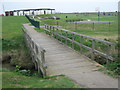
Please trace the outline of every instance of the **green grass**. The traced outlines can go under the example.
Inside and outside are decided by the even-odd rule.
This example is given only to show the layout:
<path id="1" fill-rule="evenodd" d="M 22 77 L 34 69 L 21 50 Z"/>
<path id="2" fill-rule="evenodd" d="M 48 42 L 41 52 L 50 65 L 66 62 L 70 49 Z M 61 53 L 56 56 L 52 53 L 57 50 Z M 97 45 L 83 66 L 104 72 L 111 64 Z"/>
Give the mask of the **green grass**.
<path id="1" fill-rule="evenodd" d="M 103 71 L 102 72 L 111 76 L 115 78 L 119 78 L 120 74 L 120 62 L 118 61 L 114 61 L 116 62 L 111 62 L 103 66 L 106 68 L 100 68 L 99 71 Z"/>
<path id="2" fill-rule="evenodd" d="M 58 25 L 62 27 L 60 28 L 64 28 L 68 30 L 69 30 L 82 34 L 87 35 L 98 38 L 103 39 L 107 38 L 116 40 L 117 39 L 118 31 L 118 17 L 116 16 L 110 16 L 106 15 L 106 16 L 101 15 L 100 18 L 101 21 L 113 21 L 113 23 L 110 23 L 110 29 L 109 26 L 108 22 L 107 24 L 95 24 L 93 29 L 93 24 L 82 24 L 80 23 L 76 25 L 78 27 L 76 28 L 74 23 L 69 23 L 65 22 L 65 20 L 74 19 L 84 19 L 86 22 L 86 20 L 97 21 L 98 19 L 97 14 L 92 14 L 85 16 L 87 15 L 81 14 L 50 14 L 48 15 L 40 15 L 38 16 L 45 17 L 56 16 L 62 18 L 59 20 L 52 20 L 48 19 L 46 20 L 40 20 L 36 19 L 39 21 L 43 24 L 56 25 L 57 25 L 57 21 L 58 23 Z M 68 16 L 68 18 L 64 18 L 67 16 Z M 112 35 L 112 39 L 111 37 Z"/>
<path id="3" fill-rule="evenodd" d="M 89 36 L 92 36 L 93 37 L 102 39 L 108 41 L 115 43 L 117 46 L 118 40 L 118 17 L 116 16 L 110 16 L 106 15 L 106 16 L 101 15 L 100 18 L 101 21 L 112 21 L 114 22 L 110 23 L 110 28 L 108 22 L 107 24 L 103 23 L 105 24 L 94 24 L 94 30 L 93 28 L 93 24 L 82 24 L 80 23 L 76 25 L 78 27 L 75 27 L 75 24 L 73 23 L 69 23 L 65 22 L 65 20 L 74 19 L 84 19 L 86 22 L 86 20 L 97 21 L 98 19 L 97 14 L 91 14 L 87 15 L 81 14 L 50 14 L 46 15 L 39 15 L 37 16 L 44 17 L 48 17 L 55 16 L 60 17 L 60 20 L 55 20 L 49 19 L 43 20 L 39 20 L 42 24 L 55 25 L 57 25 L 57 21 L 60 28 L 64 28 L 68 30 L 82 34 Z M 107 53 L 107 50 L 105 50 L 109 47 L 103 43 L 97 42 L 95 42 L 95 46 L 96 50 L 103 51 L 101 52 Z M 85 38 L 83 42 L 86 46 L 92 47 L 92 41 Z M 80 42 L 80 38 L 79 36 L 75 36 L 75 41 Z M 68 34 L 68 38 L 72 39 L 72 35 Z M 76 46 L 75 50 L 79 50 L 79 47 Z M 65 35 L 64 31 L 63 33 L 62 31 L 62 35 Z M 58 31 L 59 34 L 61 34 L 61 31 Z M 70 42 L 68 46 L 71 46 L 71 44 Z M 110 54 L 113 56 L 117 56 L 116 55 L 112 55 L 113 53 Z M 115 47 L 115 49 L 118 49 L 118 47 Z M 67 16 L 68 16 L 68 18 L 64 18 Z M 65 43 L 65 42 L 63 39 L 62 41 Z M 61 39 L 58 36 L 59 40 Z M 116 54 L 115 52 L 114 54 Z"/>
<path id="4" fill-rule="evenodd" d="M 11 56 L 11 60 L 10 64 L 14 65 L 18 65 L 22 67 L 20 68 L 33 68 L 34 65 L 33 64 L 30 58 L 30 55 L 24 41 L 23 34 L 21 30 L 22 26 L 22 24 L 27 23 L 29 23 L 27 19 L 23 16 L 10 16 L 6 17 L 2 17 L 2 36 L 2 42 L 3 48 L 2 46 L 3 52 L 3 57 L 6 56 Z M 64 76 L 54 76 L 50 77 L 42 78 L 39 76 L 34 75 L 30 76 L 26 76 L 17 72 L 9 70 L 11 68 L 6 66 L 4 66 L 5 64 L 2 65 L 5 67 L 2 69 L 0 69 L 0 73 L 2 73 L 2 84 L 3 88 L 78 88 L 78 86 L 74 84 L 75 83 L 68 78 Z M 40 30 L 36 28 L 34 29 L 38 30 L 36 31 L 43 32 L 43 31 L 41 28 Z"/>
<path id="5" fill-rule="evenodd" d="M 18 17 L 20 16 L 11 17 L 13 16 L 7 16 L 9 17 L 5 17 L 1 18 L 3 19 L 2 23 L 3 29 L 2 34 L 3 32 L 3 38 L 11 40 L 12 39 L 17 38 L 17 37 L 22 35 L 21 30 L 22 26 L 21 28 L 22 24 L 27 23 L 28 23 L 28 20 L 23 16 Z"/>
<path id="6" fill-rule="evenodd" d="M 2 76 L 3 75 L 2 87 L 5 88 L 79 88 L 79 86 L 73 83 L 73 82 L 63 75 L 57 76 L 53 76 L 45 78 L 41 78 L 36 76 L 26 76 L 19 74 L 16 72 L 3 72 Z"/>
<path id="7" fill-rule="evenodd" d="M 10 16 L 8 17 L 2 17 L 2 21 L 3 19 L 2 24 L 2 37 L 3 47 L 3 51 L 6 50 L 14 49 L 18 49 L 22 46 L 23 42 L 22 30 L 21 32 L 22 28 L 22 24 L 24 23 L 28 23 L 28 20 L 23 16 L 19 17 L 19 16 L 12 17 Z"/>
<path id="8" fill-rule="evenodd" d="M 111 49 L 111 53 L 110 55 L 114 57 L 116 61 L 114 62 L 109 63 L 105 64 L 106 60 L 106 59 L 99 57 L 96 56 L 96 61 L 100 61 L 98 62 L 102 64 L 106 67 L 106 71 L 108 70 L 109 75 L 114 76 L 112 77 L 117 76 L 119 76 L 120 74 L 120 70 L 118 65 L 120 64 L 117 51 L 119 46 L 118 41 L 118 16 L 107 16 L 109 15 L 104 16 L 100 16 L 100 21 L 113 21 L 112 23 L 108 24 L 109 23 L 105 24 L 94 24 L 94 26 L 93 28 L 93 24 L 80 24 L 80 23 L 76 25 L 78 27 L 75 27 L 75 24 L 73 23 L 69 23 L 65 22 L 65 20 L 74 19 L 82 19 L 86 21 L 86 20 L 97 21 L 98 19 L 97 14 L 83 15 L 85 14 L 51 14 L 47 15 L 39 15 L 37 16 L 43 17 L 47 17 L 56 16 L 62 18 L 59 20 L 53 20 L 49 19 L 43 20 L 39 20 L 42 24 L 55 25 L 57 25 L 57 21 L 60 28 L 62 28 L 72 31 L 82 34 L 90 36 L 97 38 L 98 38 L 115 43 L 116 44 L 115 46 L 116 52 L 112 52 L 112 50 Z M 99 42 L 95 42 L 95 49 L 104 53 L 109 53 L 107 52 L 108 50 L 108 46 L 105 44 Z M 91 40 L 84 38 L 84 41 L 82 43 L 87 46 L 92 47 L 92 43 Z M 80 51 L 81 48 L 77 45 L 73 45 L 75 46 L 74 49 L 78 51 Z M 76 36 L 75 37 L 75 41 L 80 42 L 80 37 Z M 84 53 L 85 54 L 89 51 L 84 48 L 82 50 Z M 65 36 L 65 33 L 63 32 L 61 33 L 61 31 L 57 31 L 58 33 L 63 35 Z M 72 39 L 72 35 L 70 34 L 68 34 L 68 38 L 71 39 Z M 72 43 L 70 41 L 68 44 L 69 47 L 72 47 Z M 53 36 L 59 40 L 61 40 L 62 39 L 58 36 L 59 37 Z M 62 41 L 63 43 L 67 43 L 66 42 L 63 38 Z M 68 16 L 68 18 L 67 19 L 64 17 Z M 90 57 L 90 55 L 86 55 L 89 57 Z M 38 20 L 37 18 L 36 20 Z M 110 28 L 109 26 L 110 24 Z"/>
<path id="9" fill-rule="evenodd" d="M 46 31 L 42 28 L 38 29 L 40 28 L 33 28 L 38 32 L 44 32 Z"/>
<path id="10" fill-rule="evenodd" d="M 7 17 L 2 17 L 2 49 L 3 55 L 2 53 L 3 58 L 5 56 L 10 56 L 11 58 L 10 64 L 15 65 L 19 65 L 23 67 L 24 68 L 32 68 L 33 66 L 33 64 L 31 60 L 30 59 L 30 55 L 24 41 L 22 30 L 22 24 L 26 23 L 30 23 L 29 22 L 24 16 L 9 16 Z"/>

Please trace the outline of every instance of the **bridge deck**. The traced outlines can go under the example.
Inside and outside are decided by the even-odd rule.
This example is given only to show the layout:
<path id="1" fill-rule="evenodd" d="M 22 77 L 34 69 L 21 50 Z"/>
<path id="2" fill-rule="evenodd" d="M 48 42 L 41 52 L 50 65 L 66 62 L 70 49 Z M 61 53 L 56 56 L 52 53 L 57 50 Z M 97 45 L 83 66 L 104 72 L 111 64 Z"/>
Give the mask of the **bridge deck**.
<path id="1" fill-rule="evenodd" d="M 98 71 L 98 68 L 101 67 L 100 65 L 84 56 L 70 48 L 60 43 L 60 42 L 49 36 L 44 33 L 39 33 L 35 31 L 33 27 L 28 25 L 29 24 L 24 24 L 25 27 L 30 36 L 39 44 L 46 50 L 45 57 L 46 62 L 47 66 L 47 75 L 56 75 L 63 74 L 67 76 L 73 80 L 73 81 L 77 82 L 80 86 L 84 87 L 93 88 L 116 88 L 118 87 L 118 83 L 117 79 L 114 79 L 109 76 L 106 75 L 101 72 Z"/>

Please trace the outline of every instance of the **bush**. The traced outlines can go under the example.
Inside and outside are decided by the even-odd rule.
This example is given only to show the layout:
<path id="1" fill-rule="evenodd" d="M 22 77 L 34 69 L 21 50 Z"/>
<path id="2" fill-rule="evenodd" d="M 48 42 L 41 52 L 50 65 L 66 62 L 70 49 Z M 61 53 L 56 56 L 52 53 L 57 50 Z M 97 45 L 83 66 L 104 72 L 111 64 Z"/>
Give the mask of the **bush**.
<path id="1" fill-rule="evenodd" d="M 20 71 L 21 66 L 16 65 L 15 71 L 17 72 Z"/>
<path id="2" fill-rule="evenodd" d="M 106 65 L 106 68 L 109 70 L 114 72 L 115 74 L 120 75 L 120 62 L 118 61 L 114 62 L 110 62 L 112 63 Z"/>
<path id="3" fill-rule="evenodd" d="M 20 74 L 27 76 L 31 76 L 32 75 L 30 70 L 27 70 L 23 69 L 25 70 L 20 70 L 21 66 L 17 65 L 16 64 L 16 69 L 14 70 Z"/>
<path id="4" fill-rule="evenodd" d="M 30 70 L 20 70 L 19 73 L 26 76 L 31 76 L 32 75 Z"/>

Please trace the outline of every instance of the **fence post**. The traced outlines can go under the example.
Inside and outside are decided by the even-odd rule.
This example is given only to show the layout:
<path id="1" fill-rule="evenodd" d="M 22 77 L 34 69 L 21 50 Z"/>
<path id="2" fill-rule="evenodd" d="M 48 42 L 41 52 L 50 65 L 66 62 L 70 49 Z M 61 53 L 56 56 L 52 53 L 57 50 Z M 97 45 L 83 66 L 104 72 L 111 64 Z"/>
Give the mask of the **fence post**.
<path id="1" fill-rule="evenodd" d="M 62 41 L 62 29 L 61 31 L 61 43 Z"/>
<path id="2" fill-rule="evenodd" d="M 72 35 L 72 47 L 74 50 L 74 39 L 75 35 L 73 33 Z"/>
<path id="3" fill-rule="evenodd" d="M 58 25 L 58 20 L 57 23 L 57 28 L 59 24 Z"/>
<path id="4" fill-rule="evenodd" d="M 67 40 L 68 32 L 66 30 L 66 46 L 68 44 Z"/>
<path id="5" fill-rule="evenodd" d="M 47 24 L 47 29 L 49 29 L 49 26 Z"/>
<path id="6" fill-rule="evenodd" d="M 93 21 L 93 30 L 95 30 L 95 26 Z"/>
<path id="7" fill-rule="evenodd" d="M 43 76 L 46 76 L 46 71 L 47 65 L 45 64 L 45 60 L 44 51 L 41 51 L 41 59 L 43 63 L 42 65 L 44 66 L 42 66 L 44 70 L 43 72 Z"/>
<path id="8" fill-rule="evenodd" d="M 81 36 L 80 41 L 80 52 L 82 53 L 83 50 L 82 49 L 83 37 L 84 36 Z"/>
<path id="9" fill-rule="evenodd" d="M 53 36 L 54 38 L 54 33 L 55 27 L 53 27 Z"/>
<path id="10" fill-rule="evenodd" d="M 56 28 L 56 39 L 58 39 L 58 28 Z"/>
<path id="11" fill-rule="evenodd" d="M 47 30 L 49 30 L 49 26 L 47 24 Z M 48 34 L 48 31 L 46 31 L 46 34 Z"/>
<path id="12" fill-rule="evenodd" d="M 50 30 L 49 35 L 51 36 L 52 35 L 51 32 L 51 25 L 49 29 Z"/>
<path id="13" fill-rule="evenodd" d="M 106 65 L 107 64 L 108 66 L 109 60 L 108 58 L 110 57 L 108 57 L 110 54 L 111 49 L 110 51 L 111 47 L 110 45 L 106 45 L 108 46 L 107 49 L 107 53 L 106 51 L 107 57 Z"/>
<path id="14" fill-rule="evenodd" d="M 110 20 L 109 22 L 109 35 L 110 33 Z"/>
<path id="15" fill-rule="evenodd" d="M 73 22 L 75 23 L 75 30 L 77 30 L 77 22 Z"/>
<path id="16" fill-rule="evenodd" d="M 92 42 L 92 46 L 91 55 L 91 59 L 94 60 L 95 56 L 94 58 L 94 54 L 95 44 L 95 40 L 93 38 Z"/>
<path id="17" fill-rule="evenodd" d="M 51 36 L 53 36 L 53 25 L 51 28 Z"/>
<path id="18" fill-rule="evenodd" d="M 46 29 L 46 25 L 45 23 L 45 27 Z"/>

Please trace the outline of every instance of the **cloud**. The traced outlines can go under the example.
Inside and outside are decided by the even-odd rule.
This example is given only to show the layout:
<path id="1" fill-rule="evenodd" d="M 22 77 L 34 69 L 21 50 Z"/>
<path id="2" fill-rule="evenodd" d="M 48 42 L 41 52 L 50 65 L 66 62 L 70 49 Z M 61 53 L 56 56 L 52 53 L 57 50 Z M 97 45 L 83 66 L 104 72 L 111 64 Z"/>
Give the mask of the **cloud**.
<path id="1" fill-rule="evenodd" d="M 3 2 L 59 2 L 57 3 L 62 2 L 69 2 L 67 3 L 72 2 L 87 2 L 85 3 L 90 2 L 118 2 L 120 0 L 3 0 Z"/>

